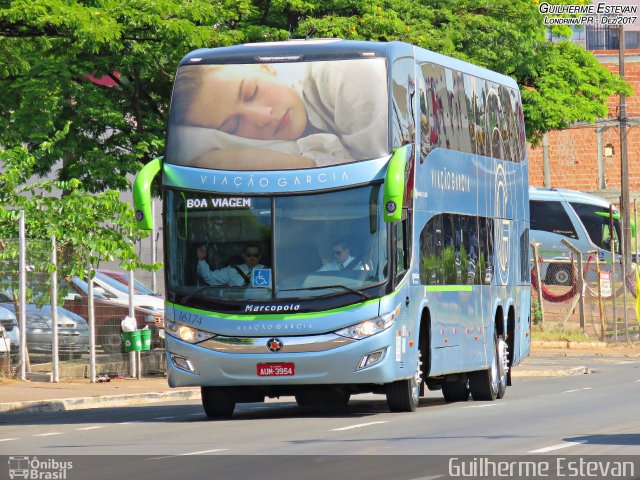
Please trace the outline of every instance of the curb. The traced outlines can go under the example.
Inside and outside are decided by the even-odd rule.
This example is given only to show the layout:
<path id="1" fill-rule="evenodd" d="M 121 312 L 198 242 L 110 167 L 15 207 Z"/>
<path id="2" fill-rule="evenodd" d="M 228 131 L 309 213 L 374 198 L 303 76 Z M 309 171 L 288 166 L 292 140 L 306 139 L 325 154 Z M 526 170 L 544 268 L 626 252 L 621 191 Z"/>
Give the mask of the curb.
<path id="1" fill-rule="evenodd" d="M 592 373 L 588 367 L 582 366 L 577 367 L 565 368 L 552 370 L 548 369 L 540 370 L 512 370 L 512 377 L 551 377 L 572 376 L 588 374 Z"/>
<path id="2" fill-rule="evenodd" d="M 32 413 L 55 412 L 96 408 L 106 408 L 141 405 L 151 403 L 155 403 L 185 400 L 201 400 L 201 395 L 199 387 L 198 389 L 190 389 L 172 392 L 154 392 L 135 394 L 114 395 L 90 397 L 66 398 L 62 399 L 31 401 L 0 403 L 0 413 Z"/>
<path id="3" fill-rule="evenodd" d="M 541 348 L 561 348 L 572 349 L 589 348 L 593 348 L 604 349 L 611 348 L 614 346 L 604 342 L 597 341 L 591 342 L 576 342 L 567 340 L 563 340 L 547 341 L 540 340 L 536 341 L 531 341 L 531 347 L 534 348 L 536 347 Z"/>
<path id="4" fill-rule="evenodd" d="M 0 414 L 7 413 L 46 413 L 97 408 L 109 408 L 141 405 L 161 402 L 201 400 L 200 388 L 191 388 L 178 391 L 160 392 L 153 392 L 134 394 L 112 395 L 88 397 L 69 398 L 46 400 L 0 403 Z M 532 377 L 551 377 L 583 375 L 592 373 L 586 366 L 568 368 L 536 370 L 512 370 L 513 378 Z"/>

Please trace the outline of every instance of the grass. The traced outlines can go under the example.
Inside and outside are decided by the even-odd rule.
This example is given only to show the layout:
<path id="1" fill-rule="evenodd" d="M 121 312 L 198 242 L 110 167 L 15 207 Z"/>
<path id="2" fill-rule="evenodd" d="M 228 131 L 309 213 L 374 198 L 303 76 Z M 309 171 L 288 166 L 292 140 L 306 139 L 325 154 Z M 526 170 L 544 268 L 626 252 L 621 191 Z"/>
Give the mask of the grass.
<path id="1" fill-rule="evenodd" d="M 570 330 L 564 331 L 558 328 L 546 328 L 537 326 L 533 326 L 531 336 L 532 340 L 549 341 L 560 341 L 583 342 L 589 342 L 598 341 L 600 338 L 591 338 L 586 335 L 580 330 Z"/>

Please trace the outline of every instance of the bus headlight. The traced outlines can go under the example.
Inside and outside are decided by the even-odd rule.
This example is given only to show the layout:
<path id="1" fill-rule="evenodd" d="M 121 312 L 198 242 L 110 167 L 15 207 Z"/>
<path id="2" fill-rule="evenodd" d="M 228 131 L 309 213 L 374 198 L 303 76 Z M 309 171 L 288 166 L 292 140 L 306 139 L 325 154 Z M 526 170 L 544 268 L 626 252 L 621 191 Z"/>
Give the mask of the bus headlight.
<path id="1" fill-rule="evenodd" d="M 197 329 L 183 324 L 179 324 L 175 322 L 165 319 L 165 329 L 166 333 L 183 341 L 194 344 L 199 343 L 215 336 L 215 334 Z"/>
<path id="2" fill-rule="evenodd" d="M 367 320 L 352 326 L 336 331 L 335 333 L 341 336 L 358 340 L 366 338 L 388 329 L 393 325 L 400 310 L 399 305 L 394 311 L 376 318 Z"/>

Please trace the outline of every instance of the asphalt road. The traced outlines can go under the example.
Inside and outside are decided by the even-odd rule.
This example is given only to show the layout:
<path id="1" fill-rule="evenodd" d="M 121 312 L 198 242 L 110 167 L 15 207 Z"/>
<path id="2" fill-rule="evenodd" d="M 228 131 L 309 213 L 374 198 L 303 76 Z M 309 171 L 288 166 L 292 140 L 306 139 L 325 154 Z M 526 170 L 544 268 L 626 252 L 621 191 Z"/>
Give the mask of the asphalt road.
<path id="1" fill-rule="evenodd" d="M 454 456 L 478 456 L 499 455 L 502 459 L 520 456 L 569 455 L 629 455 L 640 459 L 640 359 L 606 359 L 588 356 L 563 360 L 568 364 L 588 366 L 593 373 L 579 376 L 517 378 L 504 399 L 492 402 L 445 403 L 440 392 L 428 392 L 416 413 L 389 413 L 384 396 L 377 395 L 354 396 L 345 410 L 336 411 L 301 409 L 292 398 L 272 399 L 265 403 L 239 404 L 232 420 L 208 421 L 199 402 L 175 403 L 126 408 L 98 409 L 46 414 L 13 414 L 0 417 L 0 454 L 15 456 L 37 456 L 43 459 L 67 456 L 77 463 L 66 479 L 75 480 L 90 472 L 94 478 L 131 478 L 289 478 L 294 471 L 297 478 L 328 478 L 329 469 L 337 469 L 334 478 L 367 478 L 439 479 L 443 467 Z M 0 480 L 8 473 L 0 462 Z M 558 357 L 547 360 L 558 365 Z M 536 359 L 544 365 L 545 356 Z"/>

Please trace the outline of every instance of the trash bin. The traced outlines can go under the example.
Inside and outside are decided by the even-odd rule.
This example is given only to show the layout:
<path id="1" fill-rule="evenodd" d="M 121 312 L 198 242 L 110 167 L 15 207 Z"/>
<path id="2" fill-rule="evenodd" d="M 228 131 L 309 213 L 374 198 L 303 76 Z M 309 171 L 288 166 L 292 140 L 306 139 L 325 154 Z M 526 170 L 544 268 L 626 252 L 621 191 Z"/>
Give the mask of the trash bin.
<path id="1" fill-rule="evenodd" d="M 125 352 L 139 351 L 142 350 L 141 331 L 137 330 L 132 332 L 123 332 L 121 335 L 124 344 L 124 348 Z"/>
<path id="2" fill-rule="evenodd" d="M 149 329 L 141 329 L 143 330 L 139 330 L 139 331 L 141 335 L 141 350 L 145 351 L 146 350 L 151 350 L 151 330 Z"/>

